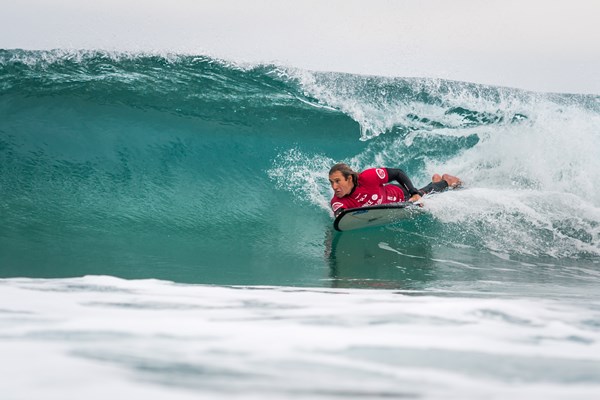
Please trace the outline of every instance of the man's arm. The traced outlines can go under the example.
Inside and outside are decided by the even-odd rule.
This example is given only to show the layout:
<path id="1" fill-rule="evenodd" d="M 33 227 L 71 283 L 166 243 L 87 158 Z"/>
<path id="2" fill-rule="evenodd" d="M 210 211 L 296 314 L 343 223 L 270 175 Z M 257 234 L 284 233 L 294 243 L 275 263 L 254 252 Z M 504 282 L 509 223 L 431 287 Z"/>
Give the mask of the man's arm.
<path id="1" fill-rule="evenodd" d="M 409 177 L 405 174 L 403 170 L 399 169 L 391 168 L 386 168 L 388 175 L 388 180 L 390 181 L 394 180 L 396 181 L 405 188 L 411 197 L 415 195 L 420 195 L 419 191 L 415 188 Z"/>

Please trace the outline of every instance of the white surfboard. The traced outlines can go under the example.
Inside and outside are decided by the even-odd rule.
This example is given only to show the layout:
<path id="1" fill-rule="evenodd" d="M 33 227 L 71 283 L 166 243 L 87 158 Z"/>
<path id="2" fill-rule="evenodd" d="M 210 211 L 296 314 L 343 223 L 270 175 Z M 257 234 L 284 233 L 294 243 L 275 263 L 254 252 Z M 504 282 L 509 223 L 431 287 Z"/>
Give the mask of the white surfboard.
<path id="1" fill-rule="evenodd" d="M 411 218 L 417 213 L 421 212 L 421 207 L 410 202 L 397 203 L 369 206 L 360 208 L 344 209 L 336 218 L 334 222 L 334 228 L 339 231 L 345 231 L 369 227 L 379 226 L 394 223 L 403 220 Z"/>

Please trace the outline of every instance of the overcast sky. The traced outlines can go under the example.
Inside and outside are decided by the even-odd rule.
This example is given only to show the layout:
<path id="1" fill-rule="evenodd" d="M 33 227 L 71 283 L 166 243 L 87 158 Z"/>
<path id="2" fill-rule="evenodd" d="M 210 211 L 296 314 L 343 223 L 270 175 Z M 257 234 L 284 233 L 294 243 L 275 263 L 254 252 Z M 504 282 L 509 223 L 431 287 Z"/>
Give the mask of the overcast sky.
<path id="1" fill-rule="evenodd" d="M 162 0 L 5 0 L 0 15 L 0 48 L 49 49 L 55 48 L 160 51 L 214 55 L 240 61 L 272 61 L 304 68 L 382 75 L 436 77 L 516 87 L 534 90 L 600 94 L 600 0 L 283 0 Z"/>

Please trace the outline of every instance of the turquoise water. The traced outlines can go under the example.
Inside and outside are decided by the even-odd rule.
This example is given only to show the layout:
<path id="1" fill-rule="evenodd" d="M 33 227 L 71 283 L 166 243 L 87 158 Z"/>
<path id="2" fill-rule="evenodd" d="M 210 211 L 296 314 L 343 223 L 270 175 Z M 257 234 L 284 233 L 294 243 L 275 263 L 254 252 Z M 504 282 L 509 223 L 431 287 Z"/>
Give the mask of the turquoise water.
<path id="1" fill-rule="evenodd" d="M 440 392 L 426 390 L 403 374 L 412 368 L 443 369 L 432 381 L 449 383 L 450 392 L 464 399 L 490 394 L 484 389 L 469 392 L 470 385 L 491 379 L 497 392 L 506 382 L 521 381 L 523 398 L 570 392 L 585 398 L 600 385 L 597 363 L 600 268 L 600 188 L 593 178 L 600 169 L 600 96 L 540 93 L 437 79 L 395 78 L 309 71 L 277 65 L 247 65 L 200 56 L 134 54 L 87 51 L 38 51 L 0 50 L 0 312 L 8 331 L 2 338 L 27 350 L 40 345 L 40 352 L 75 373 L 80 360 L 123 368 L 133 374 L 126 387 L 146 397 L 138 381 L 150 381 L 164 389 L 171 385 L 189 393 L 203 392 L 194 380 L 209 368 L 204 356 L 218 353 L 202 335 L 184 338 L 198 353 L 186 364 L 171 365 L 167 353 L 153 358 L 127 346 L 130 339 L 149 347 L 162 345 L 177 358 L 186 356 L 178 334 L 151 327 L 146 336 L 132 326 L 112 327 L 109 315 L 130 312 L 129 319 L 166 318 L 162 310 L 173 310 L 175 331 L 198 318 L 214 328 L 213 335 L 247 328 L 247 319 L 260 320 L 257 336 L 231 338 L 236 343 L 217 376 L 225 382 L 238 355 L 258 375 L 243 373 L 249 395 L 288 395 L 315 377 L 286 378 L 279 389 L 264 389 L 275 370 L 300 371 L 305 365 L 323 367 L 327 380 L 354 383 L 353 376 L 370 376 L 372 388 L 361 394 L 372 398 L 392 396 L 435 398 Z M 449 172 L 462 178 L 466 188 L 427 199 L 422 216 L 395 225 L 341 234 L 333 231 L 327 170 L 340 160 L 360 169 L 377 166 L 402 167 L 418 186 L 426 184 L 433 173 Z M 216 286 L 230 305 L 205 306 L 237 310 L 233 325 L 217 326 L 191 298 L 210 298 Z M 384 342 L 367 344 L 358 333 L 340 350 L 331 341 L 302 343 L 286 338 L 291 330 L 320 335 L 345 336 L 349 325 Z M 270 351 L 259 343 L 272 322 L 284 320 L 277 330 L 284 358 L 252 364 Z M 335 315 L 362 302 L 385 303 L 386 314 L 376 318 L 367 307 L 337 319 Z M 333 331 L 311 330 L 299 319 L 285 320 L 287 307 L 307 310 L 308 326 L 321 322 Z M 335 398 L 348 394 L 342 386 L 303 392 L 306 398 Z M 315 294 L 323 303 L 286 297 L 296 289 Z M 350 360 L 368 360 L 367 365 L 352 371 L 336 367 Z M 225 288 L 231 285 L 265 291 L 265 298 Z M 139 306 L 136 294 L 158 291 L 167 291 Z M 415 337 L 393 346 L 388 338 L 401 332 Z M 306 365 L 298 360 L 306 345 L 316 352 Z M 67 345 L 75 337 L 68 361 L 54 345 Z M 554 369 L 541 368 L 536 357 L 547 354 Z M 480 363 L 497 364 L 468 381 Z M 54 388 L 59 398 L 73 388 L 67 384 Z M 30 395 L 45 393 L 33 377 Z M 422 328 L 435 336 L 420 343 L 418 339 Z M 209 392 L 225 390 L 228 383 L 213 383 Z M 45 296 L 50 304 L 64 304 L 58 311 L 44 308 Z M 402 391 L 392 383 L 399 375 L 405 378 Z M 89 306 L 101 312 L 88 324 Z M 71 301 L 85 307 L 69 315 Z M 338 309 L 318 308 L 332 301 Z M 398 355 L 391 365 L 384 354 Z M 458 337 L 480 338 L 473 344 Z M 439 352 L 421 354 L 433 345 Z M 47 321 L 67 321 L 63 327 Z M 350 393 L 362 393 L 350 384 Z"/>
<path id="2" fill-rule="evenodd" d="M 347 286 L 355 274 L 362 279 L 384 279 L 387 286 L 404 286 L 405 277 L 429 286 L 429 279 L 420 279 L 421 263 L 431 264 L 432 253 L 477 267 L 515 263 L 533 279 L 548 272 L 535 267 L 540 261 L 560 270 L 563 265 L 595 268 L 600 253 L 598 188 L 590 185 L 589 175 L 598 170 L 600 101 L 596 96 L 546 95 L 464 83 L 421 79 L 397 79 L 308 72 L 273 66 L 239 66 L 204 57 L 177 56 L 165 57 L 94 52 L 32 52 L 1 51 L 0 143 L 2 228 L 0 246 L 2 277 L 71 277 L 94 274 L 134 278 L 156 278 L 192 283 L 244 284 L 329 285 L 330 277 Z M 432 202 L 429 216 L 407 224 L 369 232 L 333 234 L 327 203 L 331 195 L 326 172 L 335 161 L 347 161 L 357 169 L 380 165 L 404 168 L 417 184 L 425 184 L 433 171 L 460 174 L 469 189 Z M 383 240 L 393 247 L 425 259 L 404 257 L 378 247 Z"/>

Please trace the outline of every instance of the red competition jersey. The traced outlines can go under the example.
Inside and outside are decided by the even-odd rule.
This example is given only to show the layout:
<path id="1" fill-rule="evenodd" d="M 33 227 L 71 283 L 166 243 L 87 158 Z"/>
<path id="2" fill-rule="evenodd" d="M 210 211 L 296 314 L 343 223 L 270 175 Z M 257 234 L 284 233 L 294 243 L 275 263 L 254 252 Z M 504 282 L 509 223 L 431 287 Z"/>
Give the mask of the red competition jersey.
<path id="1" fill-rule="evenodd" d="M 342 208 L 348 209 L 383 204 L 399 202 L 404 201 L 404 193 L 400 187 L 393 185 L 383 185 L 389 182 L 388 174 L 386 168 L 371 168 L 360 173 L 358 177 L 358 184 L 352 193 L 342 198 L 334 196 L 331 200 L 331 206 L 334 213 Z"/>

